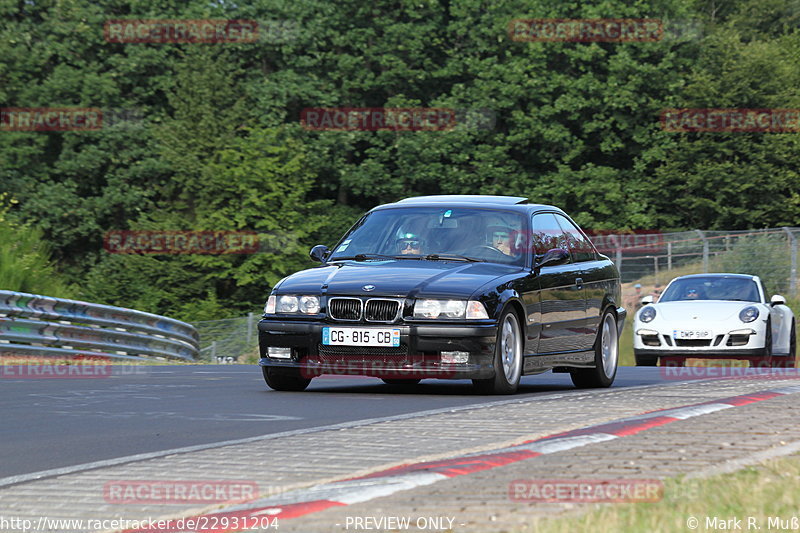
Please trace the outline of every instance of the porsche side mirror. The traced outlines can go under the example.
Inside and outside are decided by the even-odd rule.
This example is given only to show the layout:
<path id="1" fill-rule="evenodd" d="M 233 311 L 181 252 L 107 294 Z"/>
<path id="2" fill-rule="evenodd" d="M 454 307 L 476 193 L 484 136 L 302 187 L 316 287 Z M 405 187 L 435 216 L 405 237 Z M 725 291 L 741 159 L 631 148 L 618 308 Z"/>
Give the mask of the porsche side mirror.
<path id="1" fill-rule="evenodd" d="M 771 306 L 782 305 L 786 305 L 786 301 L 784 297 L 781 295 L 776 294 L 771 297 L 770 304 Z"/>
<path id="2" fill-rule="evenodd" d="M 555 248 L 549 250 L 541 256 L 536 258 L 535 265 L 537 268 L 545 266 L 553 266 L 565 263 L 569 258 L 569 254 L 566 250 L 559 248 Z"/>
<path id="3" fill-rule="evenodd" d="M 654 297 L 651 295 L 645 295 L 641 300 L 641 304 L 644 305 L 652 304 L 654 301 Z"/>
<path id="4" fill-rule="evenodd" d="M 316 245 L 311 249 L 309 253 L 309 257 L 313 260 L 317 262 L 324 262 L 325 259 L 329 252 L 328 246 L 320 245 Z"/>

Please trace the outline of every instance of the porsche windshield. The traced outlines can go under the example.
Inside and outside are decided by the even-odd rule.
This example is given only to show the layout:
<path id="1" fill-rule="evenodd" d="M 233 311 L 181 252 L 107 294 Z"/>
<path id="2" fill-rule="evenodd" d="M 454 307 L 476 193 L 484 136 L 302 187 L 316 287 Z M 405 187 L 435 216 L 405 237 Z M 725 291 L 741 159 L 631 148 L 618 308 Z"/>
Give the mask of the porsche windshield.
<path id="1" fill-rule="evenodd" d="M 694 277 L 675 280 L 665 291 L 658 302 L 677 301 L 710 300 L 723 300 L 738 301 L 759 302 L 760 298 L 757 284 L 751 279 L 736 277 L 710 276 L 706 277 Z"/>
<path id="2" fill-rule="evenodd" d="M 399 257 L 410 259 L 424 259 L 433 257 L 470 259 L 523 266 L 525 262 L 524 247 L 520 245 L 525 229 L 525 217 L 519 213 L 507 211 L 469 208 L 429 207 L 402 207 L 377 210 L 367 215 L 347 234 L 330 257 L 329 261 L 362 256 L 375 259 Z"/>

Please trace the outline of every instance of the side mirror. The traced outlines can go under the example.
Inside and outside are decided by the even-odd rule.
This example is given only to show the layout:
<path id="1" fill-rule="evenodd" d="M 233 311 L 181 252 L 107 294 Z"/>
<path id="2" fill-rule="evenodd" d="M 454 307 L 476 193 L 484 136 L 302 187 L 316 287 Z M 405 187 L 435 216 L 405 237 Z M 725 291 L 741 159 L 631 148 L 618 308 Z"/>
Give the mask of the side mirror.
<path id="1" fill-rule="evenodd" d="M 771 297 L 770 304 L 771 306 L 782 305 L 786 305 L 786 303 L 785 298 L 781 295 L 776 294 Z"/>
<path id="2" fill-rule="evenodd" d="M 328 246 L 320 245 L 316 245 L 310 250 L 309 255 L 311 259 L 317 262 L 324 262 L 325 259 L 329 252 Z"/>
<path id="3" fill-rule="evenodd" d="M 652 304 L 654 301 L 654 297 L 651 295 L 645 295 L 641 300 L 641 304 L 644 305 Z"/>
<path id="4" fill-rule="evenodd" d="M 535 265 L 537 268 L 550 265 L 551 266 L 562 264 L 568 261 L 569 257 L 569 252 L 560 248 L 555 248 L 549 250 L 540 257 L 535 259 Z"/>

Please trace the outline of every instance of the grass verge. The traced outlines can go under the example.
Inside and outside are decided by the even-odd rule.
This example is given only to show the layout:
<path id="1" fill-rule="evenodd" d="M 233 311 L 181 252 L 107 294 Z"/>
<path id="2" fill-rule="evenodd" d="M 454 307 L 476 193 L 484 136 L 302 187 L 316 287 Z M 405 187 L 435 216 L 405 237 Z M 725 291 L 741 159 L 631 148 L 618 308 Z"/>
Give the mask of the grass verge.
<path id="1" fill-rule="evenodd" d="M 731 473 L 703 479 L 667 479 L 664 483 L 664 498 L 656 503 L 636 503 L 605 505 L 594 505 L 589 512 L 576 516 L 535 519 L 523 532 L 572 533 L 578 531 L 607 532 L 672 532 L 734 530 L 787 531 L 800 529 L 798 507 L 800 503 L 800 455 L 772 460 Z M 740 519 L 739 528 L 731 527 L 737 524 L 730 519 Z M 728 520 L 724 527 L 721 520 Z M 751 521 L 748 529 L 748 517 Z"/>

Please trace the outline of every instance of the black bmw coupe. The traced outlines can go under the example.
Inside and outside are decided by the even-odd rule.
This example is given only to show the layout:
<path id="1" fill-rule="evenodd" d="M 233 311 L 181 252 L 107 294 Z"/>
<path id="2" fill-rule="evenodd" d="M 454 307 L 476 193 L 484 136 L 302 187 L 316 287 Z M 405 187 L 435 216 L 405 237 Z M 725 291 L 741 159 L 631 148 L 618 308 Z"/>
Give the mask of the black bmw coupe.
<path id="1" fill-rule="evenodd" d="M 523 197 L 453 195 L 409 198 L 372 209 L 359 220 L 331 250 L 319 244 L 309 254 L 322 265 L 295 273 L 281 280 L 270 293 L 259 327 L 260 367 L 270 388 L 286 391 L 303 391 L 313 378 L 325 374 L 352 374 L 378 377 L 391 384 L 413 384 L 424 378 L 470 379 L 480 393 L 510 394 L 516 392 L 522 375 L 549 371 L 568 372 L 577 387 L 609 387 L 617 375 L 618 340 L 627 312 L 621 305 L 619 272 L 609 258 L 599 253 L 582 231 L 560 208 L 530 203 Z"/>

